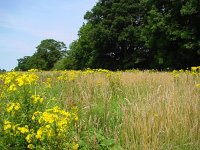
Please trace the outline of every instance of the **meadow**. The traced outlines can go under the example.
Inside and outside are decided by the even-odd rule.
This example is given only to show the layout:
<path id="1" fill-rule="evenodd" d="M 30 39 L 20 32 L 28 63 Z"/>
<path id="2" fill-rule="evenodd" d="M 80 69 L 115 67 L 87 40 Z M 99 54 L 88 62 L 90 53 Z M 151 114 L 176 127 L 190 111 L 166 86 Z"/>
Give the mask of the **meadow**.
<path id="1" fill-rule="evenodd" d="M 0 74 L 0 150 L 34 149 L 38 150 L 55 149 L 60 150 L 64 149 L 69 150 L 150 150 L 198 150 L 200 146 L 200 67 L 193 67 L 189 70 L 182 70 L 170 72 L 160 72 L 153 70 L 140 71 L 136 70 L 118 71 L 114 72 L 102 69 L 79 71 L 56 71 L 46 72 L 33 69 L 26 72 L 9 72 Z"/>

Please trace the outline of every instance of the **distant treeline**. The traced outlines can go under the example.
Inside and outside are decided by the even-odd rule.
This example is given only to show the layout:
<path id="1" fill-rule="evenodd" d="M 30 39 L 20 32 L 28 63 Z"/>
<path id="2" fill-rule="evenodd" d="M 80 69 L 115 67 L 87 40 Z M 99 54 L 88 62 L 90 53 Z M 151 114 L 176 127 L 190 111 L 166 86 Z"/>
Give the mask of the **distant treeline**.
<path id="1" fill-rule="evenodd" d="M 71 44 L 68 51 L 62 49 L 58 49 L 57 54 L 51 53 L 51 48 L 54 49 L 50 41 L 50 46 L 45 45 L 47 48 L 44 54 L 40 51 L 44 50 L 38 46 L 34 59 L 32 57 L 25 57 L 18 60 L 19 64 L 17 69 L 26 70 L 32 68 L 45 69 L 43 70 L 58 69 L 73 69 L 96 68 L 101 68 L 113 70 L 120 70 L 136 68 L 141 69 L 177 69 L 200 65 L 200 0 L 176 0 L 172 1 L 160 0 L 99 0 L 93 8 L 85 14 L 84 18 L 87 22 L 80 29 L 78 35 L 78 39 Z M 62 46 L 66 48 L 62 42 L 57 42 L 61 44 L 59 48 L 63 47 Z M 34 65 L 26 66 L 26 63 L 35 63 Z M 37 56 L 41 52 L 41 57 Z"/>
<path id="2" fill-rule="evenodd" d="M 6 72 L 6 70 L 4 69 L 0 69 L 0 74 L 2 72 Z"/>

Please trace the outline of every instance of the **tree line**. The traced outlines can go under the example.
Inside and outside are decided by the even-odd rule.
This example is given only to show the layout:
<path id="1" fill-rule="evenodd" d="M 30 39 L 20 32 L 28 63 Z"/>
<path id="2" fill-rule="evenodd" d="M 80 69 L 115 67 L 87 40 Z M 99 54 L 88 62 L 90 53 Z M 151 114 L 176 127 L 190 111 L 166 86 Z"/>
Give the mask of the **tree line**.
<path id="1" fill-rule="evenodd" d="M 51 69 L 73 69 L 96 68 L 101 68 L 113 70 L 122 70 L 135 68 L 142 69 L 157 69 L 161 70 L 166 69 L 177 69 L 200 65 L 200 0 L 129 0 L 99 0 L 93 8 L 85 14 L 84 18 L 87 22 L 81 27 L 78 33 L 78 39 L 71 43 L 68 52 L 65 48 L 64 54 L 60 49 L 61 55 L 55 58 L 47 51 L 43 51 L 44 53 L 40 54 L 39 46 L 37 49 L 36 56 L 26 57 L 18 60 L 18 68 L 23 70 L 25 70 L 31 66 L 26 66 L 29 59 L 34 59 L 30 61 L 35 63 L 30 67 L 36 68 L 40 65 L 40 69 L 48 70 Z M 21 69 L 21 64 L 25 69 Z"/>

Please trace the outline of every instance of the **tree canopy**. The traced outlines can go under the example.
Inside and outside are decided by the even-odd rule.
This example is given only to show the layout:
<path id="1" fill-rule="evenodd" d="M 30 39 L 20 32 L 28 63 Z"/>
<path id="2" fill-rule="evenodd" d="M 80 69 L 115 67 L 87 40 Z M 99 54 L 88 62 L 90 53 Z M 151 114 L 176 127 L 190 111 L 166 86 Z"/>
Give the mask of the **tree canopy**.
<path id="1" fill-rule="evenodd" d="M 88 67 L 93 68 L 104 68 L 113 70 L 120 69 L 129 69 L 133 68 L 148 69 L 164 69 L 169 68 L 173 69 L 184 68 L 200 64 L 200 9 L 199 0 L 164 1 L 152 0 L 99 0 L 93 8 L 85 14 L 84 18 L 88 21 L 79 29 L 79 38 L 73 42 L 68 53 L 68 61 L 70 61 L 71 65 L 65 65 L 66 69 L 68 68 L 83 69 Z"/>
<path id="2" fill-rule="evenodd" d="M 26 56 L 22 58 L 18 59 L 18 65 L 15 69 L 25 71 L 33 68 L 43 70 L 49 70 L 53 68 L 57 61 L 61 59 L 65 56 L 66 52 L 66 47 L 64 43 L 51 39 L 48 39 L 41 41 L 41 43 L 36 47 L 37 51 L 31 56 Z"/>

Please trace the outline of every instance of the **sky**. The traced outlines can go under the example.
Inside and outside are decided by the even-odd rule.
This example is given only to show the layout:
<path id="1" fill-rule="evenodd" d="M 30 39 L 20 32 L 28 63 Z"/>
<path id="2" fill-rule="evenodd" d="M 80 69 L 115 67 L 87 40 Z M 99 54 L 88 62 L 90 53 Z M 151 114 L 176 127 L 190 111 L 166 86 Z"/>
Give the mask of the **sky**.
<path id="1" fill-rule="evenodd" d="M 22 58 L 25 56 L 31 56 L 36 51 L 36 47 L 39 45 L 42 40 L 48 39 L 52 39 L 64 42 L 68 48 L 69 44 L 78 38 L 77 34 L 78 34 L 79 29 L 83 24 L 83 22 L 87 22 L 84 19 L 84 14 L 91 9 L 96 4 L 97 0 L 0 0 L 0 69 L 5 69 L 8 71 L 15 68 L 17 65 L 17 59 Z"/>

